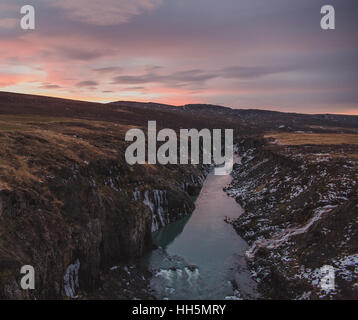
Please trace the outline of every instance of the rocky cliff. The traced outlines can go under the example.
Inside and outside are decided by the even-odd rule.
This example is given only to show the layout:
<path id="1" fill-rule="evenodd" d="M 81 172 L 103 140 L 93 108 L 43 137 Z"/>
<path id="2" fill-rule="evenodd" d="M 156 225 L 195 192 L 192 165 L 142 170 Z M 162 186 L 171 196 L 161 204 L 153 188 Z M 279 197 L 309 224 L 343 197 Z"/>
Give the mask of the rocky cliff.
<path id="1" fill-rule="evenodd" d="M 151 232 L 192 212 L 194 208 L 192 197 L 199 191 L 207 169 L 199 166 L 128 166 L 124 159 L 124 134 L 127 128 L 117 123 L 73 119 L 24 116 L 0 116 L 1 123 L 0 140 L 2 146 L 0 170 L 0 299 L 44 299 L 73 298 L 86 295 L 101 286 L 101 280 L 113 266 L 134 263 L 148 250 L 152 248 Z M 23 265 L 32 265 L 36 273 L 36 290 L 21 290 L 20 285 L 21 275 L 20 270 Z"/>
<path id="2" fill-rule="evenodd" d="M 258 282 L 262 295 L 267 298 L 282 299 L 328 299 L 357 298 L 358 264 L 358 222 L 357 217 L 358 211 L 357 192 L 358 164 L 356 156 L 358 150 L 356 145 L 348 143 L 344 145 L 323 144 L 322 135 L 318 142 L 304 141 L 300 144 L 296 143 L 278 144 L 274 141 L 260 138 L 250 138 L 242 139 L 240 145 L 240 153 L 242 157 L 242 164 L 235 167 L 232 184 L 227 189 L 228 194 L 236 199 L 245 208 L 245 213 L 232 223 L 236 230 L 249 243 L 250 248 L 246 253 L 252 272 L 252 276 Z M 331 266 L 335 273 L 335 289 L 323 289 L 321 282 L 324 274 L 322 267 Z M 297 138 L 301 138 L 303 133 L 297 133 Z"/>

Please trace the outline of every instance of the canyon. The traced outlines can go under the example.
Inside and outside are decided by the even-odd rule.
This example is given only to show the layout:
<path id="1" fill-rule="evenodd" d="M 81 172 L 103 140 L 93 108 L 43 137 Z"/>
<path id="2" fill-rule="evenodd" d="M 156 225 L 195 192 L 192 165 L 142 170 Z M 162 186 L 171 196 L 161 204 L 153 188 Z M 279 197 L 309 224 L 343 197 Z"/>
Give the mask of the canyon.
<path id="1" fill-rule="evenodd" d="M 0 92 L 0 299 L 157 299 L 156 294 L 150 286 L 154 271 L 142 266 L 144 257 L 159 248 L 153 242 L 153 234 L 170 225 L 190 218 L 195 209 L 195 202 L 213 166 L 201 164 L 185 165 L 138 164 L 130 165 L 125 161 L 125 151 L 129 144 L 125 140 L 125 133 L 132 128 L 145 129 L 149 121 L 156 120 L 158 128 L 170 128 L 177 132 L 182 128 L 209 129 L 232 129 L 242 164 L 234 164 L 233 181 L 224 190 L 244 208 L 242 215 L 227 220 L 252 249 L 252 259 L 248 261 L 251 279 L 257 283 L 261 295 L 268 298 L 320 298 L 320 292 L 312 283 L 317 277 L 313 279 L 306 275 L 327 263 L 332 263 L 343 277 L 338 276 L 339 291 L 327 298 L 355 297 L 356 269 L 356 192 L 357 144 L 352 139 L 358 132 L 358 117 L 339 115 L 305 115 L 256 110 L 236 110 L 219 106 L 203 105 L 188 105 L 180 107 L 151 103 L 117 102 L 103 104 Z M 36 272 L 36 290 L 22 290 L 20 286 L 22 265 L 32 265 Z M 307 134 L 330 135 L 330 144 L 322 145 L 307 141 Z M 288 142 L 287 134 L 294 134 L 295 144 Z M 305 142 L 297 144 L 300 137 L 303 131 Z M 232 278 L 233 287 L 242 280 Z M 341 136 L 345 143 L 334 141 Z M 320 209 L 326 208 L 327 212 L 320 214 Z"/>

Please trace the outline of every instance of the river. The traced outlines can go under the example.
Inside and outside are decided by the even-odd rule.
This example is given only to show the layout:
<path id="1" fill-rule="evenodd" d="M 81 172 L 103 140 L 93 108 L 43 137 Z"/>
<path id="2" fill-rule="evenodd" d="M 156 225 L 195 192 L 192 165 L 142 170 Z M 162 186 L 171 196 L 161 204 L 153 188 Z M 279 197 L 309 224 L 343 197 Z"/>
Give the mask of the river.
<path id="1" fill-rule="evenodd" d="M 250 299 L 257 298 L 256 283 L 252 279 L 246 264 L 245 255 L 248 245 L 235 231 L 232 226 L 224 221 L 225 217 L 237 218 L 243 211 L 233 198 L 227 196 L 223 188 L 231 182 L 232 176 L 215 176 L 212 172 L 208 176 L 196 201 L 196 208 L 191 216 L 179 221 L 170 224 L 153 234 L 153 241 L 160 248 L 151 252 L 145 259 L 145 263 L 153 272 L 151 287 L 158 299 L 198 300 L 207 299 Z"/>

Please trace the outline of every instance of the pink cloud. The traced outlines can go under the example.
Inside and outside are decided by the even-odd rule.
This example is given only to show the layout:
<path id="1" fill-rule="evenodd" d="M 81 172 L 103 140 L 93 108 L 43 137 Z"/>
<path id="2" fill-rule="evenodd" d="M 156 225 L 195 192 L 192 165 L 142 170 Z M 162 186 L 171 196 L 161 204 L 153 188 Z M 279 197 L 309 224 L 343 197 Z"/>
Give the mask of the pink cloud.
<path id="1" fill-rule="evenodd" d="M 139 15 L 144 12 L 153 9 L 161 4 L 163 0 L 109 0 L 104 3 L 102 1 L 94 0 L 61 0 L 52 4 L 55 6 L 66 10 L 67 14 L 72 18 L 87 23 L 102 26 L 116 25 L 122 23 L 128 22 L 133 16 Z"/>
<path id="2" fill-rule="evenodd" d="M 0 30 L 1 28 L 8 29 L 12 29 L 19 25 L 19 19 L 11 18 L 2 18 L 4 19 L 0 19 Z"/>
<path id="3" fill-rule="evenodd" d="M 38 21 L 36 32 L 25 32 L 20 29 L 18 18 L 20 5 L 6 7 L 0 20 L 0 85 L 19 92 L 41 93 L 58 96 L 97 101 L 125 100 L 154 101 L 177 104 L 201 102 L 223 104 L 231 106 L 269 107 L 273 105 L 286 110 L 295 108 L 304 110 L 305 105 L 325 111 L 325 103 L 337 109 L 353 110 L 357 105 L 350 105 L 357 96 L 350 88 L 356 85 L 356 46 L 350 33 L 343 34 L 343 26 L 333 33 L 321 33 L 317 23 L 311 28 L 308 23 L 299 28 L 281 15 L 273 19 L 264 16 L 260 19 L 238 15 L 243 1 L 230 7 L 213 0 L 180 1 L 150 0 L 64 0 L 58 1 L 38 0 L 35 5 Z M 21 0 L 1 0 L 0 9 L 11 3 L 21 4 Z M 15 69 L 22 71 L 16 74 L 10 72 Z M 16 30 L 10 30 L 15 24 L 19 25 Z M 246 0 L 250 8 L 253 1 Z M 199 6 L 206 1 L 206 6 Z M 23 73 L 26 66 L 28 73 Z"/>
<path id="4" fill-rule="evenodd" d="M 30 74 L 18 74 L 6 73 L 0 72 L 0 85 L 1 87 L 5 87 L 13 85 L 20 83 L 35 81 L 38 79 L 38 76 L 37 76 Z"/>

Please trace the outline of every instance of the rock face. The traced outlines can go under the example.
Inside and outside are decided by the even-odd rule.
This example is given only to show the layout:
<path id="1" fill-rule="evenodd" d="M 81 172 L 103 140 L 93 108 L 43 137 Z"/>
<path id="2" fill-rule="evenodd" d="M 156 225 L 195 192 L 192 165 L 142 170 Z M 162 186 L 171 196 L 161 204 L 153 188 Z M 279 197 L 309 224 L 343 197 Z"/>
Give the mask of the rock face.
<path id="1" fill-rule="evenodd" d="M 195 207 L 192 197 L 197 196 L 200 192 L 204 180 L 209 171 L 208 167 L 203 167 L 203 174 L 196 177 L 195 176 L 191 176 L 189 181 L 184 182 L 179 190 L 170 189 L 168 190 L 139 190 L 137 187 L 133 194 L 134 200 L 142 203 L 149 208 L 152 216 L 152 222 L 151 231 L 154 232 L 170 223 L 183 218 L 192 213 Z"/>
<path id="2" fill-rule="evenodd" d="M 125 162 L 124 151 L 126 147 L 123 136 L 127 128 L 116 123 L 52 118 L 43 118 L 38 122 L 31 117 L 27 120 L 15 118 L 14 126 L 18 129 L 0 132 L 1 151 L 0 180 L 0 299 L 56 299 L 82 297 L 101 286 L 104 275 L 112 266 L 133 263 L 152 247 L 151 231 L 193 212 L 194 207 L 192 196 L 198 191 L 207 169 L 200 166 L 148 166 L 144 165 L 130 166 Z M 35 270 L 35 290 L 21 290 L 20 285 L 21 277 L 20 270 L 23 265 L 32 265 Z"/>
<path id="3" fill-rule="evenodd" d="M 280 146 L 267 144 L 263 139 L 242 139 L 240 146 L 240 153 L 242 157 L 242 165 L 235 166 L 232 185 L 227 188 L 228 194 L 236 199 L 245 209 L 245 213 L 232 223 L 236 230 L 251 246 L 246 254 L 254 277 L 259 284 L 260 291 L 264 297 L 282 299 L 357 298 L 358 264 L 358 237 L 357 160 L 348 156 L 343 158 L 337 157 L 338 147 L 327 145 Z M 321 282 L 324 275 L 323 268 L 327 264 L 335 271 L 335 288 L 328 290 L 322 289 Z M 357 146 L 343 146 L 346 155 Z"/>
<path id="4" fill-rule="evenodd" d="M 139 206 L 134 204 L 125 193 L 96 183 L 95 181 L 107 178 L 104 173 L 95 175 L 98 169 L 96 165 L 92 168 L 75 168 L 76 175 L 62 179 L 55 179 L 48 187 L 51 193 L 39 203 L 40 190 L 4 192 L 0 192 L 2 237 L 6 237 L 6 247 L 2 247 L 2 252 L 1 271 L 1 281 L 3 290 L 1 294 L 3 298 L 23 298 L 25 292 L 18 288 L 21 265 L 30 264 L 36 269 L 36 290 L 27 292 L 32 298 L 58 298 L 64 296 L 75 296 L 79 281 L 82 290 L 91 290 L 98 285 L 99 273 L 102 267 L 110 265 L 116 261 L 140 257 L 150 244 L 151 238 L 151 215 L 145 206 Z M 7 276 L 9 271 L 13 277 Z"/>
<path id="5" fill-rule="evenodd" d="M 164 185 L 164 190 L 155 189 L 146 184 L 141 192 L 137 186 L 133 192 L 126 191 L 133 186 L 121 183 L 121 169 L 113 160 L 91 164 L 85 167 L 74 166 L 69 176 L 67 170 L 58 172 L 57 177 L 47 184 L 47 194 L 43 194 L 40 186 L 34 186 L 32 190 L 0 191 L 1 246 L 0 277 L 1 298 L 15 299 L 28 298 L 55 298 L 66 297 L 75 298 L 79 290 L 89 292 L 98 287 L 100 272 L 120 262 L 132 261 L 142 256 L 145 251 L 151 248 L 151 232 L 194 211 L 194 202 L 185 190 L 168 184 Z M 20 289 L 20 267 L 26 264 L 32 265 L 36 271 L 36 290 L 24 291 Z M 202 179 L 201 174 L 198 183 Z"/>

